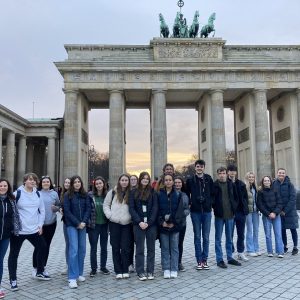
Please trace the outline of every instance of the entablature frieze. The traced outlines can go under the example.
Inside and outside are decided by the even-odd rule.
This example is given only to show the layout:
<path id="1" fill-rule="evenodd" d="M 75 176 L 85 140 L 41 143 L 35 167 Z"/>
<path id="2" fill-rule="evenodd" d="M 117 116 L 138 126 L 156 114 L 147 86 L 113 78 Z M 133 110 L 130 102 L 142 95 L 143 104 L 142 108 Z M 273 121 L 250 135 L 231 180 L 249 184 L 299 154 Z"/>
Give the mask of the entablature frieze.
<path id="1" fill-rule="evenodd" d="M 149 83 L 153 82 L 168 83 L 182 83 L 225 82 L 230 82 L 237 83 L 235 82 L 258 83 L 283 83 L 300 82 L 300 70 L 296 71 L 281 71 L 283 72 L 275 71 L 276 72 L 268 71 L 256 71 L 252 72 L 242 71 L 193 71 L 171 72 L 160 72 L 154 71 L 150 72 L 142 71 L 138 72 L 134 71 L 121 72 L 123 71 L 93 72 L 69 72 L 65 74 L 65 83 L 104 83 Z"/>

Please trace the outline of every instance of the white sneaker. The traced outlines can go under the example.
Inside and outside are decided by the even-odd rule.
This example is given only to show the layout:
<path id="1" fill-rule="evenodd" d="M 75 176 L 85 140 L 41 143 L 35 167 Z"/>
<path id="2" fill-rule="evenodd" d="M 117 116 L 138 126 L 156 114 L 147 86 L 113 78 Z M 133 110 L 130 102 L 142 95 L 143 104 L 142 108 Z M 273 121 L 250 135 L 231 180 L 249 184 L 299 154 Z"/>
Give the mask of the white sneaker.
<path id="1" fill-rule="evenodd" d="M 240 260 L 244 261 L 245 262 L 250 260 L 244 255 L 246 254 L 243 253 L 238 253 L 237 259 L 238 258 Z"/>
<path id="2" fill-rule="evenodd" d="M 129 273 L 123 273 L 123 277 L 124 279 L 128 279 L 130 277 Z"/>
<path id="3" fill-rule="evenodd" d="M 83 282 L 87 279 L 83 276 L 79 276 L 78 279 L 79 282 Z"/>
<path id="4" fill-rule="evenodd" d="M 279 258 L 283 258 L 285 256 L 282 254 L 278 254 L 277 258 L 278 257 Z"/>
<path id="5" fill-rule="evenodd" d="M 250 252 L 249 251 L 248 256 L 253 257 L 257 257 L 258 255 L 258 254 L 254 252 Z"/>
<path id="6" fill-rule="evenodd" d="M 35 268 L 33 268 L 32 273 L 32 277 L 35 278 L 36 278 L 37 269 Z"/>
<path id="7" fill-rule="evenodd" d="M 73 280 L 69 280 L 69 288 L 73 289 L 78 287 L 77 282 L 75 279 L 71 279 Z"/>
<path id="8" fill-rule="evenodd" d="M 177 278 L 177 273 L 178 275 L 177 271 L 171 271 L 170 274 L 170 278 L 174 278 L 172 279 Z"/>
<path id="9" fill-rule="evenodd" d="M 258 255 L 256 256 L 261 256 L 262 254 L 263 253 L 259 251 L 255 253 Z"/>
<path id="10" fill-rule="evenodd" d="M 171 274 L 170 270 L 165 270 L 164 273 L 164 279 L 170 279 L 171 278 Z"/>
<path id="11" fill-rule="evenodd" d="M 116 279 L 122 279 L 123 278 L 123 274 L 116 274 Z"/>
<path id="12" fill-rule="evenodd" d="M 268 256 L 269 257 L 273 257 L 273 253 L 268 253 L 267 257 Z"/>

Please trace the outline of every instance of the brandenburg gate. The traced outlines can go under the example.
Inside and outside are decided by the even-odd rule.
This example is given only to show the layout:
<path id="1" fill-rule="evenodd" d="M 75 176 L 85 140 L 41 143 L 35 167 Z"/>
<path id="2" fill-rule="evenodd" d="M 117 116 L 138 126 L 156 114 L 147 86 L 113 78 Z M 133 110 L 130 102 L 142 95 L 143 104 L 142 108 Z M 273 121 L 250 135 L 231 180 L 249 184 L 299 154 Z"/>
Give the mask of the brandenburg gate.
<path id="1" fill-rule="evenodd" d="M 109 164 L 110 184 L 115 183 L 119 175 L 125 171 L 125 110 L 132 108 L 146 108 L 150 110 L 151 130 L 151 163 L 152 177 L 160 175 L 162 167 L 167 161 L 167 138 L 166 109 L 171 108 L 196 109 L 198 113 L 198 155 L 207 162 L 206 171 L 215 175 L 217 167 L 225 164 L 225 145 L 224 108 L 231 108 L 234 112 L 235 139 L 239 173 L 242 179 L 247 171 L 255 171 L 259 180 L 264 175 L 274 174 L 277 167 L 284 167 L 297 187 L 300 187 L 299 143 L 300 139 L 300 46 L 243 45 L 239 46 L 226 45 L 226 41 L 220 38 L 154 38 L 149 45 L 65 45 L 68 56 L 65 61 L 55 63 L 64 79 L 65 105 L 63 148 L 63 171 L 65 177 L 79 173 L 87 183 L 88 157 L 88 112 L 92 109 L 109 108 Z"/>

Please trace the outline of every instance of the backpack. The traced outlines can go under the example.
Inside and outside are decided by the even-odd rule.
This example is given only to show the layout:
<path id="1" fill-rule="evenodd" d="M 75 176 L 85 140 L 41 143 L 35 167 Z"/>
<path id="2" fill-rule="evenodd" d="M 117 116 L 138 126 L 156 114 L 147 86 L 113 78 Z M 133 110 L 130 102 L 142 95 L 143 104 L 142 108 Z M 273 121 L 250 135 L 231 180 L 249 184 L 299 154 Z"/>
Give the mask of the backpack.
<path id="1" fill-rule="evenodd" d="M 18 188 L 15 200 L 16 202 L 17 203 L 21 196 L 21 190 L 19 189 Z M 36 193 L 39 198 L 40 198 L 40 194 L 39 191 L 36 190 Z"/>

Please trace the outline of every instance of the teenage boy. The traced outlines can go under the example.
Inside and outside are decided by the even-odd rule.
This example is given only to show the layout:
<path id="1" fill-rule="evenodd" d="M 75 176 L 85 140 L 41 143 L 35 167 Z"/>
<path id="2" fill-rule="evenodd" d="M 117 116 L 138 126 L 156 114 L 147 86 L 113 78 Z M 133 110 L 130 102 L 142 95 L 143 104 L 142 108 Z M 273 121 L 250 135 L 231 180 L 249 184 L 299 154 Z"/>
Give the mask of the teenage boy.
<path id="1" fill-rule="evenodd" d="M 244 261 L 250 260 L 245 256 L 244 252 L 245 248 L 245 232 L 246 218 L 249 213 L 248 200 L 248 195 L 245 183 L 237 178 L 237 167 L 234 165 L 228 165 L 227 170 L 228 178 L 231 180 L 235 187 L 237 194 L 238 205 L 234 217 L 234 224 L 232 234 L 234 237 L 234 227 L 236 227 L 237 237 L 237 250 L 238 254 L 237 259 Z M 234 251 L 234 244 L 233 246 L 233 253 Z"/>
<path id="2" fill-rule="evenodd" d="M 205 160 L 197 160 L 194 165 L 195 167 L 195 172 L 194 176 L 188 179 L 186 183 L 187 189 L 187 194 L 190 199 L 190 205 L 192 224 L 193 224 L 194 238 L 195 255 L 197 263 L 196 270 L 208 270 L 209 268 L 207 261 L 209 249 L 209 239 L 211 223 L 211 215 L 213 196 L 213 181 L 210 175 L 204 173 L 205 169 Z M 202 233 L 202 245 L 201 242 L 201 231 Z"/>
<path id="3" fill-rule="evenodd" d="M 214 183 L 214 199 L 213 206 L 215 218 L 215 247 L 217 266 L 221 268 L 228 268 L 223 259 L 222 244 L 222 239 L 223 229 L 225 225 L 226 246 L 227 260 L 229 264 L 237 266 L 241 266 L 241 263 L 234 259 L 232 255 L 232 249 L 233 245 L 232 238 L 232 233 L 234 221 L 234 216 L 236 209 L 238 205 L 237 197 L 235 188 L 231 180 L 227 178 L 227 171 L 225 167 L 220 167 L 217 171 L 217 179 Z"/>
<path id="4" fill-rule="evenodd" d="M 18 290 L 16 273 L 18 258 L 23 243 L 26 239 L 34 246 L 37 251 L 37 272 L 34 278 L 41 280 L 50 280 L 50 277 L 44 273 L 44 254 L 46 250 L 46 244 L 42 236 L 42 229 L 45 218 L 45 212 L 44 203 L 40 197 L 35 187 L 37 182 L 37 176 L 33 173 L 24 174 L 23 184 L 15 193 L 20 219 L 22 227 L 18 235 L 12 234 L 10 240 L 10 251 L 8 259 L 8 265 L 11 288 L 12 292 Z"/>
<path id="5" fill-rule="evenodd" d="M 280 214 L 281 218 L 282 234 L 282 238 L 284 246 L 284 250 L 285 254 L 288 250 L 287 243 L 287 238 L 286 229 L 290 229 L 291 235 L 292 235 L 293 245 L 292 255 L 298 255 L 298 239 L 297 228 L 299 227 L 298 222 L 298 216 L 296 208 L 296 191 L 293 184 L 291 182 L 289 177 L 288 177 L 284 168 L 279 168 L 277 172 L 277 177 L 273 183 L 273 187 L 280 197 L 283 203 L 283 209 Z"/>

